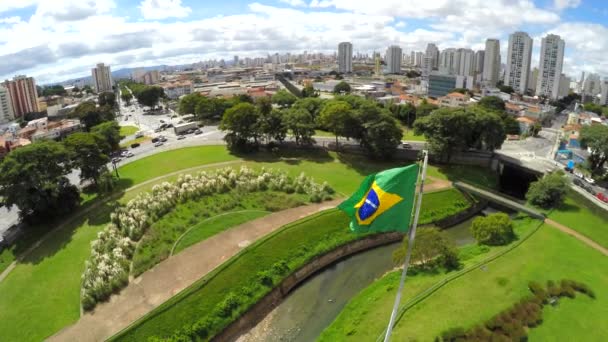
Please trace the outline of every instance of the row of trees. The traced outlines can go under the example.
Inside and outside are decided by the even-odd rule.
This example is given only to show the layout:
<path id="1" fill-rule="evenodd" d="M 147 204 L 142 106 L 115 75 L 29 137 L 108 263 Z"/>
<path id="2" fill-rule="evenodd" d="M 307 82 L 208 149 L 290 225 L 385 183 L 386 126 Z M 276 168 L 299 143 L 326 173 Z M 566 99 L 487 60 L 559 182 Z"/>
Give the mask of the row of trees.
<path id="1" fill-rule="evenodd" d="M 371 157 L 390 158 L 401 141 L 402 131 L 388 109 L 379 106 L 376 102 L 351 95 L 339 96 L 332 100 L 325 100 L 315 97 L 311 97 L 293 100 L 287 93 L 279 92 L 270 99 L 260 98 L 254 103 L 242 102 L 226 110 L 223 116 L 220 128 L 228 132 L 225 138 L 230 148 L 242 150 L 249 150 L 258 145 L 261 140 L 280 142 L 284 140 L 288 132 L 292 133 L 297 143 L 301 145 L 313 143 L 312 138 L 317 128 L 329 131 L 335 135 L 337 145 L 340 137 L 357 140 L 369 153 Z M 273 102 L 279 108 L 273 108 Z"/>
<path id="2" fill-rule="evenodd" d="M 152 108 L 156 107 L 159 103 L 160 99 L 166 97 L 163 88 L 158 86 L 151 86 L 139 83 L 133 82 L 125 82 L 120 85 L 121 89 L 121 96 L 124 101 L 129 103 L 134 96 L 137 100 L 139 104 Z M 123 95 L 129 92 L 125 87 L 131 90 L 133 96 Z"/>

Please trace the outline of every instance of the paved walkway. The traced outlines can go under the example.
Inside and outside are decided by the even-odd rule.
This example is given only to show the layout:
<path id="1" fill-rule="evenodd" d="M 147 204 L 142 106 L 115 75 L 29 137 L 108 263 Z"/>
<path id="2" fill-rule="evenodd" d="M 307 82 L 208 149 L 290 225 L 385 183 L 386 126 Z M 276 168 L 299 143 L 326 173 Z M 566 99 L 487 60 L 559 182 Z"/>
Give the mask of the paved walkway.
<path id="1" fill-rule="evenodd" d="M 289 223 L 322 210 L 334 207 L 343 200 L 335 200 L 330 202 L 299 207 L 272 214 L 246 223 L 211 237 L 162 262 L 133 281 L 117 295 L 113 296 L 109 302 L 98 305 L 93 313 L 84 314 L 79 321 L 49 338 L 50 341 L 101 341 L 107 339 L 184 289 L 236 254 L 243 248 L 251 243 Z"/>
<path id="2" fill-rule="evenodd" d="M 608 249 L 604 247 L 576 231 L 570 228 L 550 219 L 545 219 L 545 223 L 569 235 L 570 235 L 584 243 L 590 247 L 598 251 L 608 257 Z"/>

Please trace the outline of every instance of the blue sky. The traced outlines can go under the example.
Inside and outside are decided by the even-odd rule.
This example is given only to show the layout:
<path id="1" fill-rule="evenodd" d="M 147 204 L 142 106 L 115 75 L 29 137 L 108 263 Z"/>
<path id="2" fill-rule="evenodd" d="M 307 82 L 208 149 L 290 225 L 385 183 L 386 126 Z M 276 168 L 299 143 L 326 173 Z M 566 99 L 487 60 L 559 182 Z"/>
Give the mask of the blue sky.
<path id="1" fill-rule="evenodd" d="M 565 39 L 567 48 L 564 69 L 571 76 L 579 77 L 581 71 L 595 72 L 608 77 L 608 3 L 601 0 L 288 0 L 226 0 L 220 1 L 161 0 L 0 0 L 0 80 L 18 74 L 26 74 L 36 77 L 41 84 L 89 74 L 92 66 L 98 62 L 108 63 L 115 69 L 128 66 L 189 63 L 212 58 L 230 58 L 234 55 L 244 56 L 258 56 L 276 52 L 334 51 L 339 41 L 352 41 L 355 52 L 382 51 L 389 45 L 398 44 L 406 51 L 423 50 L 429 41 L 438 44 L 439 48 L 460 47 L 482 49 L 486 38 L 499 38 L 504 52 L 509 34 L 519 29 L 528 32 L 534 40 L 533 66 L 537 64 L 541 37 L 549 33 L 559 34 Z"/>

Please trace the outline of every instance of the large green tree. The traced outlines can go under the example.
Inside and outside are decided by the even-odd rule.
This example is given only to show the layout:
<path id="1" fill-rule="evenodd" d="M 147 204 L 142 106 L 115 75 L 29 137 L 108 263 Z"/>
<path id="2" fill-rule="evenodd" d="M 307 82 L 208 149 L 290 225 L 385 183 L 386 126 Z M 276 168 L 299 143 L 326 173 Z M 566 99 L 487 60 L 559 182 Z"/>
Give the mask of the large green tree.
<path id="1" fill-rule="evenodd" d="M 347 122 L 353 119 L 353 114 L 352 107 L 347 102 L 334 100 L 326 103 L 321 112 L 318 121 L 321 126 L 334 134 L 336 138 L 336 147 L 338 147 L 338 137 L 344 137 L 348 136 L 347 128 Z"/>
<path id="2" fill-rule="evenodd" d="M 267 142 L 273 141 L 282 142 L 284 141 L 287 134 L 288 129 L 284 118 L 284 114 L 281 110 L 273 109 L 269 112 L 263 112 L 258 108 L 260 115 L 258 124 L 259 126 L 260 134 L 264 136 Z"/>
<path id="3" fill-rule="evenodd" d="M 128 90 L 124 89 L 125 90 L 121 90 L 121 97 L 122 101 L 123 101 L 128 105 L 130 105 L 131 101 L 133 98 L 133 96 Z"/>
<path id="4" fill-rule="evenodd" d="M 513 223 L 507 214 L 503 213 L 495 213 L 497 214 L 492 214 L 485 217 L 478 217 L 473 220 L 470 229 L 478 244 L 491 245 L 504 245 L 510 242 L 516 237 L 513 228 Z"/>
<path id="5" fill-rule="evenodd" d="M 363 122 L 363 133 L 361 139 L 361 144 L 367 151 L 369 156 L 375 159 L 391 159 L 401 142 L 403 135 L 403 133 L 394 118 L 387 114 L 382 114 L 379 118 L 372 121 Z"/>
<path id="6" fill-rule="evenodd" d="M 484 96 L 478 103 L 478 105 L 486 109 L 491 110 L 500 111 L 504 111 L 505 109 L 505 101 L 500 98 L 496 96 Z"/>
<path id="7" fill-rule="evenodd" d="M 107 121 L 91 128 L 91 132 L 98 135 L 102 137 L 105 143 L 103 147 L 108 148 L 104 151 L 107 155 L 112 151 L 119 150 L 119 144 L 121 139 L 120 134 L 120 127 L 116 121 Z"/>
<path id="8" fill-rule="evenodd" d="M 293 105 L 292 108 L 299 108 L 304 109 L 311 115 L 314 120 L 320 115 L 320 112 L 326 100 L 316 97 L 309 97 L 307 98 L 298 99 Z"/>
<path id="9" fill-rule="evenodd" d="M 439 107 L 433 104 L 428 103 L 426 99 L 423 99 L 421 103 L 416 107 L 416 118 L 424 117 L 429 115 L 435 110 L 439 108 Z"/>
<path id="10" fill-rule="evenodd" d="M 506 138 L 504 123 L 500 116 L 491 111 L 488 111 L 477 108 L 473 108 L 466 111 L 472 114 L 471 118 L 472 122 L 470 137 L 467 147 L 481 150 L 492 151 L 499 149 Z"/>
<path id="11" fill-rule="evenodd" d="M 194 93 L 186 95 L 179 100 L 178 109 L 178 113 L 182 115 L 193 114 L 195 113 L 195 109 L 200 100 L 200 99 L 204 97 L 198 93 Z"/>
<path id="12" fill-rule="evenodd" d="M 116 105 L 116 97 L 115 93 L 111 92 L 103 92 L 98 95 L 98 102 L 100 106 L 104 106 L 115 107 Z"/>
<path id="13" fill-rule="evenodd" d="M 219 128 L 228 132 L 225 137 L 225 139 L 231 149 L 246 150 L 252 146 L 252 138 L 254 144 L 257 144 L 260 133 L 260 116 L 259 112 L 255 106 L 249 103 L 241 103 L 225 111 Z"/>
<path id="14" fill-rule="evenodd" d="M 152 108 L 157 106 L 161 97 L 164 97 L 164 89 L 160 87 L 156 86 L 145 86 L 143 89 L 136 93 L 136 97 L 139 103 L 143 105 L 148 107 L 152 107 Z"/>
<path id="15" fill-rule="evenodd" d="M 472 128 L 470 114 L 461 109 L 442 108 L 433 111 L 431 115 L 417 119 L 414 125 L 416 134 L 423 134 L 426 138 L 431 152 L 449 160 L 454 152 L 466 149 L 470 139 L 470 133 Z"/>
<path id="16" fill-rule="evenodd" d="M 97 185 L 100 175 L 107 171 L 107 164 L 111 159 L 103 152 L 109 150 L 109 146 L 105 143 L 105 138 L 99 135 L 91 133 L 83 133 L 79 132 L 70 135 L 64 140 L 64 144 L 69 152 L 72 166 L 80 169 L 80 174 L 81 180 L 92 180 Z"/>
<path id="17" fill-rule="evenodd" d="M 94 102 L 88 101 L 89 102 L 84 102 L 77 106 L 74 110 L 70 115 L 71 117 L 75 117 L 79 119 L 84 126 L 87 131 L 93 127 L 107 121 L 111 121 L 114 120 L 114 114 L 112 108 L 107 106 L 97 107 Z"/>
<path id="18" fill-rule="evenodd" d="M 315 97 L 319 97 L 319 92 L 316 90 L 314 88 L 311 84 L 307 84 L 302 90 L 301 93 L 303 98 Z"/>
<path id="19" fill-rule="evenodd" d="M 585 126 L 581 129 L 580 136 L 580 140 L 583 145 L 589 148 L 591 152 L 588 158 L 588 162 L 591 169 L 594 174 L 600 175 L 604 175 L 604 166 L 608 158 L 608 126 L 594 124 L 594 125 Z"/>
<path id="20" fill-rule="evenodd" d="M 20 215 L 23 219 L 36 221 L 61 216 L 67 214 L 79 203 L 79 195 L 78 190 L 75 186 L 71 185 L 65 176 L 70 172 L 70 155 L 66 148 L 60 143 L 52 141 L 40 141 L 10 152 L 4 159 L 0 165 L 0 195 L 8 206 L 16 205 L 20 210 Z"/>
<path id="21" fill-rule="evenodd" d="M 313 137 L 315 133 L 315 121 L 312 115 L 305 108 L 294 106 L 285 113 L 285 123 L 287 127 L 292 133 L 298 145 L 310 145 L 314 142 Z"/>
<path id="22" fill-rule="evenodd" d="M 297 97 L 290 92 L 286 90 L 279 90 L 279 91 L 275 93 L 272 97 L 272 103 L 276 104 L 283 108 L 288 108 L 292 106 L 298 99 Z"/>
<path id="23" fill-rule="evenodd" d="M 538 181 L 531 183 L 531 184 L 525 198 L 533 204 L 546 209 L 555 208 L 562 204 L 568 188 L 568 180 L 562 172 L 558 171 L 546 175 Z"/>
<path id="24" fill-rule="evenodd" d="M 347 83 L 348 82 L 342 81 L 340 82 L 334 86 L 333 92 L 336 94 L 347 94 L 351 92 L 351 86 Z"/>
<path id="25" fill-rule="evenodd" d="M 392 105 L 390 109 L 394 117 L 400 121 L 406 126 L 411 127 L 416 119 L 416 107 L 409 103 L 402 105 Z"/>
<path id="26" fill-rule="evenodd" d="M 442 234 L 438 228 L 430 227 L 418 228 L 411 256 L 411 263 L 427 269 L 432 268 L 437 265 L 442 266 L 448 270 L 457 269 L 460 265 L 455 247 L 452 242 Z M 393 253 L 393 262 L 397 265 L 402 265 L 404 261 L 409 242 L 407 234 L 403 241 L 402 246 Z"/>
<path id="27" fill-rule="evenodd" d="M 46 86 L 42 88 L 42 92 L 38 95 L 45 96 L 51 96 L 56 95 L 63 96 L 67 94 L 67 92 L 63 86 L 61 85 L 54 85 L 52 86 Z"/>

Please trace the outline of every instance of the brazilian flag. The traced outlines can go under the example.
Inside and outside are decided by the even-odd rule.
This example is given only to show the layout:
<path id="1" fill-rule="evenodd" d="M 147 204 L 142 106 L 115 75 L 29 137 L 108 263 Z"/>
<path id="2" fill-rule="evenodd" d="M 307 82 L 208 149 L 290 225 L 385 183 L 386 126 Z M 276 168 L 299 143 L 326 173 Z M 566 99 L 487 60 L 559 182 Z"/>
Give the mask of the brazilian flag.
<path id="1" fill-rule="evenodd" d="M 350 229 L 356 233 L 370 232 L 384 232 L 391 231 L 408 232 L 412 211 L 414 206 L 416 186 L 419 168 L 417 163 L 406 167 L 391 169 L 367 176 L 358 190 L 348 199 L 339 205 L 339 209 L 347 213 L 351 218 Z"/>

